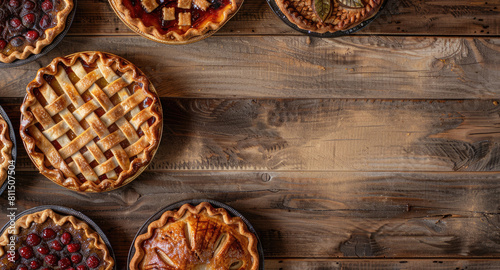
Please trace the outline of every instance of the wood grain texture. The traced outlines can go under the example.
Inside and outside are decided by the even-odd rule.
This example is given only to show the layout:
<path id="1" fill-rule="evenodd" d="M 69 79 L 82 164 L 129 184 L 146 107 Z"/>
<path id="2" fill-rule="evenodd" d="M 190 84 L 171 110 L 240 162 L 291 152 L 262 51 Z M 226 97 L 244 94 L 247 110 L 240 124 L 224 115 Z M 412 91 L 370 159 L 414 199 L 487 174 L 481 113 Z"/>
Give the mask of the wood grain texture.
<path id="1" fill-rule="evenodd" d="M 37 69 L 48 64 L 53 58 L 85 50 L 100 50 L 117 54 L 133 62 L 149 76 L 162 97 L 205 97 L 209 98 L 250 97 L 356 98 L 445 99 L 463 99 L 496 98 L 500 93 L 500 83 L 498 79 L 500 55 L 500 39 L 433 38 L 429 37 L 349 37 L 334 39 L 324 39 L 304 37 L 218 37 L 184 46 L 166 46 L 137 37 L 66 37 L 58 47 L 39 60 L 24 66 L 0 70 L 0 87 L 2 97 L 22 97 L 25 93 L 25 87 L 35 76 Z"/>
<path id="2" fill-rule="evenodd" d="M 393 35 L 438 35 L 445 36 L 454 35 L 477 36 L 487 36 L 491 37 L 500 35 L 500 0 L 484 1 L 474 0 L 470 1 L 460 0 L 433 1 L 427 0 L 388 0 L 389 2 L 378 18 L 366 28 L 355 34 L 360 35 L 388 34 Z M 240 35 L 303 35 L 289 27 L 274 14 L 265 0 L 245 0 L 244 4 L 236 16 L 215 35 L 231 36 Z M 78 11 L 69 35 L 125 35 L 134 34 L 119 19 L 114 13 L 108 2 L 104 0 L 78 0 Z"/>
<path id="3" fill-rule="evenodd" d="M 410 260 L 365 260 L 361 259 L 355 260 L 301 260 L 286 259 L 280 260 L 273 259 L 269 260 L 266 260 L 266 269 L 281 270 L 285 269 L 290 270 L 300 270 L 304 269 L 315 270 L 323 270 L 327 269 L 336 270 L 348 270 L 352 269 L 363 270 L 384 270 L 388 269 L 399 270 L 422 269 L 429 270 L 448 270 L 452 269 L 457 270 L 495 270 L 500 268 L 500 262 L 496 260 Z"/>
<path id="4" fill-rule="evenodd" d="M 148 170 L 153 171 L 178 170 L 228 170 L 319 171 L 500 171 L 500 143 L 499 122 L 500 107 L 496 100 L 458 100 L 452 101 L 410 100 L 284 99 L 192 99 L 162 98 L 164 114 L 164 130 L 161 146 Z M 1 99 L 3 107 L 7 110 L 17 127 L 20 119 L 18 110 L 21 99 Z M 17 170 L 36 171 L 20 143 Z"/>
<path id="5" fill-rule="evenodd" d="M 91 217 L 107 234 L 119 259 L 119 263 L 123 266 L 135 233 L 147 218 L 163 207 L 182 200 L 197 198 L 212 199 L 226 203 L 239 211 L 251 222 L 258 232 L 267 258 L 330 258 L 453 258 L 457 259 L 484 258 L 497 258 L 500 254 L 500 195 L 500 176 L 496 173 L 384 173 L 340 172 L 331 173 L 313 172 L 147 172 L 125 187 L 112 192 L 100 194 L 81 194 L 70 191 L 56 185 L 41 175 L 30 172 L 18 172 L 16 176 L 18 180 L 16 199 L 19 210 L 45 204 L 62 205 L 76 209 Z M 6 223 L 6 208 L 0 208 L 0 223 Z M 7 205 L 6 193 L 0 197 L 1 205 Z"/>

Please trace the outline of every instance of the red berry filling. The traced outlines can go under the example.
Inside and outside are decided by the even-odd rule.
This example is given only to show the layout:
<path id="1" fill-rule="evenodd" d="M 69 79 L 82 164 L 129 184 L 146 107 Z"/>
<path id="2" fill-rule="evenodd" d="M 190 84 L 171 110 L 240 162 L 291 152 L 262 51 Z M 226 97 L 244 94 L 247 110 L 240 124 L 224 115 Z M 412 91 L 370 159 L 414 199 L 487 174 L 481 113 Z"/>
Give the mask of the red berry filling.
<path id="1" fill-rule="evenodd" d="M 29 266 L 30 266 L 31 269 L 37 269 L 41 267 L 41 263 L 39 261 L 35 260 L 33 261 L 31 261 Z"/>
<path id="2" fill-rule="evenodd" d="M 66 269 L 66 268 L 71 266 L 71 262 L 69 258 L 65 257 L 58 261 L 58 266 L 62 269 Z"/>
<path id="3" fill-rule="evenodd" d="M 57 257 L 55 255 L 49 254 L 51 255 L 47 255 L 44 259 L 44 260 L 48 265 L 53 266 L 57 265 Z"/>
<path id="4" fill-rule="evenodd" d="M 31 10 L 35 8 L 35 4 L 31 1 L 27 1 L 23 4 L 23 8 L 27 10 Z"/>
<path id="5" fill-rule="evenodd" d="M 20 18 L 12 18 L 10 21 L 10 26 L 14 28 L 17 28 L 21 26 L 21 20 L 18 19 Z"/>
<path id="6" fill-rule="evenodd" d="M 23 24 L 27 27 L 28 27 L 32 26 L 35 22 L 35 15 L 32 13 L 30 13 L 23 16 Z"/>
<path id="7" fill-rule="evenodd" d="M 61 251 L 63 247 L 62 246 L 60 242 L 56 240 L 52 241 L 50 244 L 50 248 L 56 251 Z"/>
<path id="8" fill-rule="evenodd" d="M 79 265 L 79 267 L 78 265 L 76 269 L 79 270 L 87 270 L 87 267 L 84 265 Z"/>
<path id="9" fill-rule="evenodd" d="M 53 6 L 52 2 L 50 0 L 46 0 L 42 3 L 42 7 L 43 11 L 47 12 L 48 11 L 52 10 Z"/>
<path id="10" fill-rule="evenodd" d="M 80 245 L 76 243 L 71 243 L 73 244 L 69 244 L 67 247 L 68 252 L 73 253 L 78 252 L 80 249 Z"/>
<path id="11" fill-rule="evenodd" d="M 67 245 L 71 242 L 72 238 L 71 234 L 67 233 L 69 232 L 64 232 L 61 237 L 61 243 L 65 245 Z"/>
<path id="12" fill-rule="evenodd" d="M 82 258 L 83 257 L 79 254 L 73 254 L 71 257 L 71 261 L 75 264 L 77 264 L 81 262 Z"/>
<path id="13" fill-rule="evenodd" d="M 39 247 L 37 250 L 40 254 L 45 255 L 47 255 L 49 253 L 49 249 L 47 247 L 43 246 Z"/>
<path id="14" fill-rule="evenodd" d="M 48 228 L 46 229 L 44 229 L 42 233 L 42 238 L 46 240 L 49 240 L 55 238 L 56 234 L 53 229 Z"/>
<path id="15" fill-rule="evenodd" d="M 94 256 L 90 256 L 87 260 L 87 266 L 90 268 L 94 268 L 98 267 L 99 263 L 99 259 L 98 258 Z"/>
<path id="16" fill-rule="evenodd" d="M 20 247 L 19 252 L 20 256 L 26 259 L 29 259 L 33 257 L 33 252 L 31 248 L 32 247 L 25 246 L 21 248 Z"/>
<path id="17" fill-rule="evenodd" d="M 19 7 L 20 4 L 18 0 L 10 0 L 9 2 L 9 6 L 13 7 L 11 8 L 15 8 Z"/>
<path id="18" fill-rule="evenodd" d="M 0 38 L 0 50 L 2 50 L 6 47 L 7 43 L 5 40 L 1 40 Z"/>
<path id="19" fill-rule="evenodd" d="M 37 246 L 41 241 L 40 237 L 38 235 L 34 234 L 29 234 L 27 237 L 26 241 L 28 245 L 34 247 L 32 246 Z"/>

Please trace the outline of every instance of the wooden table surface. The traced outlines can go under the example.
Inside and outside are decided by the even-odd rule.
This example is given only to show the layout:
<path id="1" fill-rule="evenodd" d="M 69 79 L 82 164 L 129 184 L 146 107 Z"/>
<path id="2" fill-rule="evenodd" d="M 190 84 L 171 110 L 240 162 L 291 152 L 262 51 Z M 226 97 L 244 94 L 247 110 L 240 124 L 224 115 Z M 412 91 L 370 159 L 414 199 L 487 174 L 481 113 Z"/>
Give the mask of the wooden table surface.
<path id="1" fill-rule="evenodd" d="M 127 254 L 135 233 L 148 217 L 165 206 L 185 199 L 206 198 L 223 202 L 240 211 L 256 227 L 264 248 L 266 269 L 500 269 L 500 105 L 500 0 L 391 0 L 373 23 L 355 35 L 332 39 L 308 37 L 292 30 L 273 13 L 265 0 L 246 0 L 238 14 L 212 37 L 190 45 L 172 46 L 158 44 L 135 35 L 119 20 L 105 0 L 79 0 L 77 14 L 69 33 L 58 46 L 45 57 L 21 67 L 0 70 L 0 101 L 17 128 L 19 124 L 19 109 L 27 83 L 33 79 L 38 68 L 47 65 L 53 58 L 84 50 L 100 50 L 117 54 L 133 62 L 147 74 L 161 95 L 165 118 L 163 136 L 159 151 L 147 171 L 126 187 L 104 194 L 79 194 L 57 186 L 38 173 L 26 154 L 22 144 L 18 143 L 16 203 L 19 211 L 40 205 L 62 205 L 76 209 L 91 217 L 107 234 L 117 255 L 118 269 L 126 269 Z M 0 223 L 7 223 L 7 196 L 5 192 L 1 197 Z"/>

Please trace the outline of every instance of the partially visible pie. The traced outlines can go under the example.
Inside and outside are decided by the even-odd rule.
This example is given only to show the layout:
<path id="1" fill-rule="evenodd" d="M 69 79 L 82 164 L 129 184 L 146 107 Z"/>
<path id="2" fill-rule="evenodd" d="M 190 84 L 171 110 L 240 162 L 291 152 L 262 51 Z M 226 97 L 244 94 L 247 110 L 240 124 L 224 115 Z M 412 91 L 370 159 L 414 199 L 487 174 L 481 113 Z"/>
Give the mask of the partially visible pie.
<path id="1" fill-rule="evenodd" d="M 66 26 L 66 19 L 73 8 L 73 0 L 2 0 L 0 3 L 0 62 L 9 63 L 17 59 L 24 59 L 33 54 L 39 54 L 43 48 L 52 43 L 56 36 L 62 32 Z"/>
<path id="2" fill-rule="evenodd" d="M 194 38 L 202 36 L 211 30 L 217 30 L 231 18 L 242 4 L 243 0 L 111 0 L 113 7 L 121 14 L 121 18 L 127 24 L 137 29 L 148 37 L 162 41 L 171 42 L 184 42 Z"/>
<path id="3" fill-rule="evenodd" d="M 290 22 L 294 23 L 298 27 L 302 29 L 318 33 L 334 32 L 347 30 L 356 26 L 375 15 L 379 10 L 385 0 L 275 0 L 277 5 Z"/>
<path id="4" fill-rule="evenodd" d="M 69 269 L 78 270 L 111 270 L 114 266 L 114 261 L 101 236 L 86 223 L 72 216 L 62 216 L 49 209 L 26 215 L 18 219 L 13 226 L 9 226 L 0 237 L 0 270 L 65 270 Z"/>
<path id="5" fill-rule="evenodd" d="M 238 217 L 231 217 L 225 209 L 212 207 L 209 203 L 204 202 L 195 207 L 185 203 L 178 211 L 167 211 L 160 218 L 149 225 L 147 232 L 138 236 L 134 244 L 135 253 L 129 264 L 130 270 L 147 270 L 160 269 L 169 270 L 224 269 L 257 270 L 259 266 L 259 258 L 257 248 L 257 237 L 249 231 L 244 222 Z"/>
<path id="6" fill-rule="evenodd" d="M 8 174 L 8 168 L 12 159 L 12 150 L 13 144 L 10 138 L 9 131 L 9 127 L 6 121 L 5 121 L 0 114 L 0 187 L 4 183 L 7 178 Z"/>
<path id="7" fill-rule="evenodd" d="M 42 174 L 58 184 L 76 191 L 98 192 L 112 190 L 130 182 L 142 172 L 152 159 L 158 147 L 161 138 L 162 124 L 162 114 L 160 102 L 155 90 L 144 74 L 131 63 L 115 55 L 99 52 L 82 52 L 70 56 L 56 58 L 46 67 L 40 69 L 35 79 L 28 85 L 26 97 L 21 107 L 21 116 L 20 134 L 28 154 Z"/>

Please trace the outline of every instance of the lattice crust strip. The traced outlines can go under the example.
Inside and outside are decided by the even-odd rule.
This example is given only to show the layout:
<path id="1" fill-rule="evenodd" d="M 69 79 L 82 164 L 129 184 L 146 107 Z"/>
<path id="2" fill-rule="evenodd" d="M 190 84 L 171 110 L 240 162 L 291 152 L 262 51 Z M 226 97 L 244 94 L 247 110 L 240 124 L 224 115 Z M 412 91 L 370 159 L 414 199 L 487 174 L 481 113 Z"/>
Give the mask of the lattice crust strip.
<path id="1" fill-rule="evenodd" d="M 162 123 L 161 107 L 156 93 L 150 90 L 150 84 L 144 75 L 131 64 L 113 55 L 96 52 L 78 54 L 64 58 L 55 58 L 48 67 L 40 69 L 35 80 L 28 85 L 28 94 L 21 108 L 22 114 L 21 135 L 30 156 L 42 173 L 57 183 L 69 188 L 81 191 L 100 191 L 113 189 L 121 185 L 136 174 L 140 168 L 148 164 L 157 148 L 160 140 Z"/>

